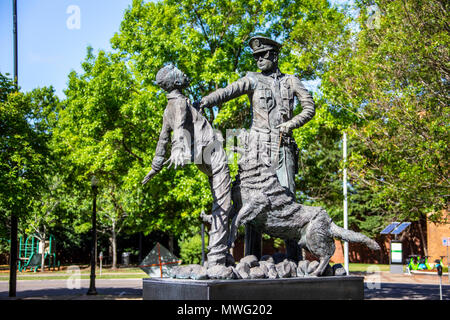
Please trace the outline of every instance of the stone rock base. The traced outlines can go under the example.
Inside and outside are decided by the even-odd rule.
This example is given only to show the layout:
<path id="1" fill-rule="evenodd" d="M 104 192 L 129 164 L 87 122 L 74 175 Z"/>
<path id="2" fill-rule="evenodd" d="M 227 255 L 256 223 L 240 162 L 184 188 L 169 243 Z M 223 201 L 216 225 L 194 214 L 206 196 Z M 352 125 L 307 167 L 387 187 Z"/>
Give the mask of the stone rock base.
<path id="1" fill-rule="evenodd" d="M 319 265 L 319 261 L 313 261 L 303 260 L 297 263 L 287 259 L 282 254 L 271 256 L 267 255 L 262 257 L 260 261 L 253 255 L 244 256 L 237 265 L 234 260 L 229 259 L 227 265 L 220 265 L 208 266 L 207 261 L 204 266 L 193 264 L 176 266 L 172 268 L 169 275 L 171 278 L 201 280 L 214 279 L 219 280 L 244 279 L 259 279 L 266 278 L 271 279 L 280 278 L 303 277 L 307 277 L 313 273 Z M 329 264 L 321 276 L 342 276 L 346 275 L 344 267 L 340 264 L 335 264 L 332 268 Z"/>

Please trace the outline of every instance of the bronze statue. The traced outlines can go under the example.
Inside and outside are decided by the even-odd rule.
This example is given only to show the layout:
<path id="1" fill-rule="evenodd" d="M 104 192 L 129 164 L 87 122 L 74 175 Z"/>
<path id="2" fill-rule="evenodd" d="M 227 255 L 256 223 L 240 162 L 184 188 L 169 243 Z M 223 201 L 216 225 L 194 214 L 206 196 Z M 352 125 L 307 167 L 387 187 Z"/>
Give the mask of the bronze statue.
<path id="1" fill-rule="evenodd" d="M 214 201 L 211 215 L 202 215 L 203 220 L 210 223 L 208 263 L 207 269 L 195 268 L 191 265 L 174 268 L 172 277 L 198 279 L 205 277 L 213 279 L 262 278 L 300 276 L 318 276 L 330 273 L 329 260 L 335 250 L 333 237 L 365 244 L 376 251 L 379 247 L 375 242 L 361 234 L 340 228 L 334 224 L 324 209 L 317 207 L 305 206 L 295 202 L 295 185 L 294 178 L 297 171 L 298 148 L 292 136 L 292 130 L 301 127 L 315 115 L 314 101 L 297 76 L 280 73 L 278 66 L 278 56 L 281 45 L 267 37 L 254 37 L 249 42 L 260 72 L 249 72 L 237 81 L 202 98 L 196 109 L 181 92 L 189 83 L 188 77 L 171 64 L 163 68 L 156 74 L 156 83 L 167 92 L 168 103 L 163 118 L 163 124 L 151 170 L 141 183 L 146 184 L 168 161 L 177 167 L 193 161 L 208 177 Z M 245 151 L 239 162 L 239 172 L 231 190 L 231 182 L 227 159 L 222 143 L 202 113 L 203 108 L 220 104 L 247 93 L 251 103 L 252 113 L 252 124 L 248 133 L 244 131 L 239 138 L 245 147 Z M 242 224 L 253 227 L 248 233 L 256 244 L 262 241 L 257 235 L 263 232 L 285 239 L 288 259 L 279 262 L 261 257 L 256 245 L 246 252 L 246 256 L 236 267 L 228 252 L 228 246 L 232 246 L 236 236 L 237 228 Z M 304 260 L 297 265 L 294 261 L 298 260 L 300 246 L 305 247 L 321 260 L 315 264 Z M 295 96 L 303 110 L 294 117 Z M 172 139 L 171 157 L 166 161 L 166 148 Z M 230 233 L 228 226 L 232 213 L 234 214 Z M 233 208 L 230 202 L 233 194 Z M 248 258 L 254 262 L 248 263 Z M 306 265 L 308 270 L 303 270 Z"/>
<path id="2" fill-rule="evenodd" d="M 189 162 L 194 162 L 202 172 L 208 176 L 213 199 L 212 217 L 211 228 L 209 234 L 208 266 L 225 265 L 228 251 L 226 242 L 228 235 L 228 216 L 231 210 L 231 201 L 230 188 L 231 180 L 225 152 L 222 145 L 208 121 L 191 104 L 188 98 L 182 94 L 182 90 L 189 85 L 189 78 L 173 65 L 168 65 L 159 70 L 156 76 L 156 83 L 167 92 L 168 103 L 164 112 L 162 128 L 152 164 L 152 169 L 143 180 L 142 184 L 146 183 L 157 173 L 161 170 L 164 164 L 169 162 L 169 168 L 173 163 L 175 168 L 182 166 Z M 165 162 L 166 149 L 171 139 L 172 145 L 170 158 Z"/>
<path id="3" fill-rule="evenodd" d="M 252 122 L 249 139 L 249 148 L 257 150 L 260 156 L 268 156 L 275 167 L 278 178 L 282 186 L 291 191 L 295 196 L 295 184 L 294 177 L 298 170 L 297 166 L 298 160 L 298 148 L 292 135 L 292 130 L 301 127 L 315 115 L 315 105 L 312 97 L 297 76 L 282 73 L 278 67 L 278 57 L 281 44 L 268 38 L 259 36 L 251 38 L 249 43 L 258 67 L 262 72 L 249 72 L 243 77 L 232 83 L 225 88 L 217 90 L 201 99 L 200 108 L 218 105 L 247 93 L 251 104 L 252 112 Z M 296 261 L 299 254 L 297 244 L 287 241 L 288 256 Z M 292 116 L 296 96 L 302 107 L 300 115 Z M 257 235 L 254 243 L 261 243 Z M 261 252 L 248 252 L 259 256 Z"/>

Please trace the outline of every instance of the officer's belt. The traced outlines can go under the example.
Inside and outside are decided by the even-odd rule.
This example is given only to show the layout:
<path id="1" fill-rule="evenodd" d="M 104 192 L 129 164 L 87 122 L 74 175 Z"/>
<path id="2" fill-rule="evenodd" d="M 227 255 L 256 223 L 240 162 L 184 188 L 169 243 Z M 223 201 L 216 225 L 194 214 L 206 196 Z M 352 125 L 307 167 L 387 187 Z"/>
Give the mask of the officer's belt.
<path id="1" fill-rule="evenodd" d="M 251 129 L 260 134 L 268 135 L 272 134 L 277 133 L 278 130 L 271 130 L 266 128 L 262 128 L 254 127 L 254 125 Z M 291 133 L 287 134 L 289 135 L 283 134 L 282 137 L 281 145 L 288 145 L 296 141 L 295 140 L 294 138 L 293 138 Z"/>

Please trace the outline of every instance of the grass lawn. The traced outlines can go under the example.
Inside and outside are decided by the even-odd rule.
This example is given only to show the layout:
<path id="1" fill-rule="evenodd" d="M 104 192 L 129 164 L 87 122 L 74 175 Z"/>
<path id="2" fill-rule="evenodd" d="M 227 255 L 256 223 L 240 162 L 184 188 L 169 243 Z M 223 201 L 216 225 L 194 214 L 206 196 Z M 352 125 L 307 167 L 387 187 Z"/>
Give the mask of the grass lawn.
<path id="1" fill-rule="evenodd" d="M 38 272 L 36 275 L 30 276 L 24 276 L 18 275 L 16 280 L 63 280 L 67 279 L 71 276 L 70 274 L 57 276 L 58 275 L 46 276 L 41 276 Z M 100 276 L 97 272 L 96 279 L 137 279 L 148 278 L 148 275 L 144 273 L 140 274 L 132 275 L 123 274 L 119 275 L 102 275 Z M 9 281 L 9 276 L 4 276 L 0 276 L 0 281 Z M 90 275 L 81 275 L 80 279 L 86 279 L 86 280 L 90 279 Z"/>
<path id="2" fill-rule="evenodd" d="M 99 268 L 96 269 L 96 279 L 116 279 L 139 278 L 145 278 L 149 276 L 139 268 L 135 267 L 121 268 L 112 269 L 103 267 L 101 277 Z M 33 272 L 28 270 L 23 272 L 17 272 L 17 280 L 49 280 L 66 279 L 74 274 L 73 272 L 67 270 L 68 266 L 63 266 L 60 270 L 40 272 L 41 271 Z M 368 268 L 376 266 L 382 271 L 389 271 L 389 265 L 360 264 L 352 263 L 349 266 L 349 272 L 364 272 L 368 271 Z M 0 266 L 0 281 L 9 281 L 9 270 L 7 265 Z M 89 279 L 90 275 L 90 268 L 86 265 L 79 265 L 81 275 L 81 279 Z"/>
<path id="3" fill-rule="evenodd" d="M 29 270 L 22 272 L 17 272 L 17 280 L 51 280 L 66 279 L 69 277 L 74 275 L 74 271 L 68 270 L 68 266 L 64 266 L 57 270 L 53 271 L 49 270 L 33 272 Z M 142 278 L 148 277 L 148 275 L 139 268 L 135 267 L 110 269 L 103 267 L 102 270 L 102 275 L 100 275 L 100 269 L 96 268 L 96 279 L 113 279 Z M 7 266 L 0 266 L 0 281 L 9 281 L 9 267 Z M 90 275 L 90 268 L 86 265 L 78 265 L 81 275 L 81 279 L 89 279 Z"/>
<path id="4" fill-rule="evenodd" d="M 366 272 L 369 270 L 370 272 L 379 271 L 389 271 L 390 269 L 389 265 L 387 264 L 373 264 L 353 263 L 349 263 L 349 272 Z M 373 269 L 374 268 L 379 268 L 377 269 Z M 372 269 L 368 269 L 371 268 L 373 268 Z"/>
<path id="5" fill-rule="evenodd" d="M 146 278 L 149 276 L 139 268 L 135 267 L 121 268 L 112 269 L 103 267 L 101 276 L 99 268 L 96 269 L 96 279 L 129 279 L 133 278 L 137 279 Z M 73 275 L 74 273 L 67 270 L 67 266 L 63 266 L 60 270 L 40 272 L 40 271 L 35 272 L 27 271 L 17 273 L 17 280 L 64 280 Z M 349 263 L 349 269 L 350 273 L 359 273 L 379 271 L 389 271 L 390 269 L 389 264 L 373 264 Z M 0 266 L 0 281 L 9 281 L 9 270 L 7 265 Z M 81 279 L 89 279 L 90 275 L 90 268 L 86 265 L 80 265 Z M 447 267 L 444 267 L 444 272 L 447 272 Z M 434 269 L 433 272 L 437 272 Z"/>

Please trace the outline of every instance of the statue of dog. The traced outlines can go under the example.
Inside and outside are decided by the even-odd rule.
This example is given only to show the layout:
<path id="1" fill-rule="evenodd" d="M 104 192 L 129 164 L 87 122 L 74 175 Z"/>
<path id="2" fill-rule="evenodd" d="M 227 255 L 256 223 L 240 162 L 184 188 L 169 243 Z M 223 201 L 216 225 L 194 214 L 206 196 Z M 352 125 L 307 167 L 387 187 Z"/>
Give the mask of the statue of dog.
<path id="1" fill-rule="evenodd" d="M 251 223 L 259 230 L 272 236 L 284 239 L 293 239 L 298 241 L 299 245 L 308 249 L 311 253 L 319 258 L 318 268 L 310 275 L 321 276 L 335 251 L 334 238 L 352 242 L 363 243 L 373 250 L 380 250 L 380 246 L 374 241 L 363 234 L 341 228 L 335 224 L 324 209 L 320 207 L 302 205 L 296 202 L 294 195 L 280 184 L 275 171 L 269 164 L 263 161 L 264 157 L 259 158 L 250 152 L 247 145 L 239 162 L 239 172 L 233 187 L 240 192 L 239 196 L 242 207 L 233 218 L 227 246 L 231 247 L 236 239 L 238 227 L 244 224 Z"/>

